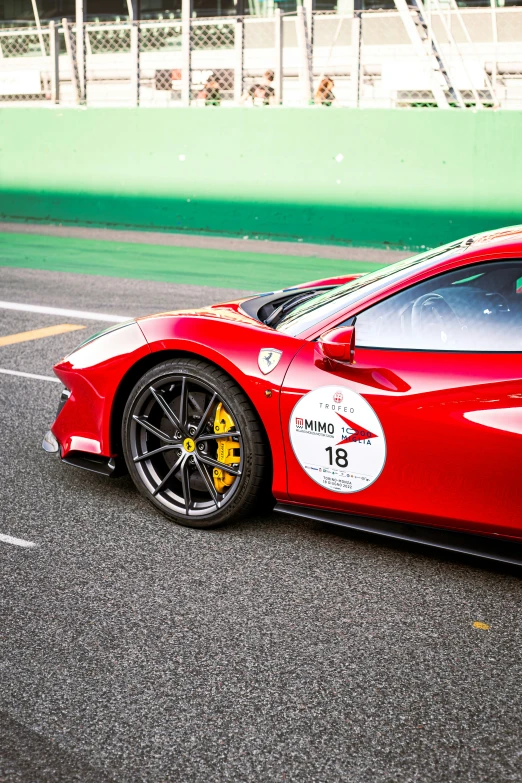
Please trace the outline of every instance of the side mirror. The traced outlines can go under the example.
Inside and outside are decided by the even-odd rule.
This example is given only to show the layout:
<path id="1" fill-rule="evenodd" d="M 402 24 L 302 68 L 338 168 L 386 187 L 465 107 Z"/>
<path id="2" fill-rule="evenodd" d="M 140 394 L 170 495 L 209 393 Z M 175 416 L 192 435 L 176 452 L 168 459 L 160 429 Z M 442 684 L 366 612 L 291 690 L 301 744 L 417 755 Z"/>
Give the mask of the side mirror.
<path id="1" fill-rule="evenodd" d="M 317 342 L 321 353 L 327 358 L 333 360 L 352 364 L 354 361 L 355 339 L 355 326 L 343 326 L 331 330 L 320 336 Z"/>

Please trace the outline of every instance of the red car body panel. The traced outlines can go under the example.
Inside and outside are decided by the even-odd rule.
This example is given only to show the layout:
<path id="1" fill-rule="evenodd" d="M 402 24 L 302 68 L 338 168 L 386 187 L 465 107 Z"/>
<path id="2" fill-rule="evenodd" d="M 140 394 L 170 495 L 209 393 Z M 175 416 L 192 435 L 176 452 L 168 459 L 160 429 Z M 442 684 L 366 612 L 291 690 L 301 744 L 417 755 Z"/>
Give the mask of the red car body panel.
<path id="1" fill-rule="evenodd" d="M 497 258 L 522 258 L 522 229 L 479 238 L 457 250 L 454 255 L 420 271 L 413 267 L 407 279 L 366 298 L 363 289 L 357 303 L 296 337 L 269 328 L 241 311 L 240 301 L 191 311 L 153 315 L 111 332 L 79 349 L 56 366 L 54 371 L 72 393 L 51 429 L 60 444 L 62 457 L 75 450 L 114 457 L 111 429 L 114 414 L 113 403 L 125 376 L 140 360 L 176 353 L 196 355 L 221 367 L 238 383 L 252 403 L 266 429 L 273 460 L 273 495 L 282 502 L 522 539 L 522 483 L 518 477 L 522 442 L 522 353 L 491 354 L 386 350 L 356 348 L 356 365 L 325 365 L 314 340 L 320 334 L 395 292 L 447 270 Z M 295 404 L 305 393 L 328 384 L 357 391 L 374 409 L 386 434 L 387 452 L 384 470 L 376 481 L 362 491 L 344 495 L 327 490 L 310 479 L 298 462 L 289 439 L 289 422 Z M 269 375 L 262 374 L 257 361 L 261 348 L 282 350 L 282 359 Z M 334 282 L 347 282 L 353 275 Z"/>
<path id="2" fill-rule="evenodd" d="M 51 429 L 60 444 L 62 459 L 71 452 L 78 451 L 96 455 L 113 456 L 110 436 L 113 399 L 124 376 L 140 359 L 150 354 L 150 349 L 138 325 L 133 324 L 114 330 L 80 348 L 54 367 L 54 372 L 71 392 L 69 399 L 60 412 Z"/>
<path id="3" fill-rule="evenodd" d="M 376 412 L 386 434 L 387 452 L 385 467 L 378 480 L 363 491 L 345 495 L 333 493 L 314 482 L 301 468 L 290 444 L 288 426 L 283 427 L 287 461 L 289 498 L 296 503 L 352 513 L 436 525 L 476 532 L 522 537 L 522 483 L 520 479 L 520 457 L 522 450 L 522 355 L 513 362 L 513 355 L 491 355 L 479 365 L 476 356 L 446 353 L 387 351 L 356 348 L 356 366 L 337 364 L 334 372 L 323 370 L 313 343 L 307 342 L 293 362 L 285 379 L 281 402 L 281 420 L 288 423 L 297 400 L 311 389 L 330 384 L 351 388 L 363 396 Z M 491 416 L 487 426 L 489 411 L 513 409 L 510 426 L 520 428 L 518 433 L 507 431 Z M 470 419 L 477 411 L 481 411 L 480 422 Z"/>

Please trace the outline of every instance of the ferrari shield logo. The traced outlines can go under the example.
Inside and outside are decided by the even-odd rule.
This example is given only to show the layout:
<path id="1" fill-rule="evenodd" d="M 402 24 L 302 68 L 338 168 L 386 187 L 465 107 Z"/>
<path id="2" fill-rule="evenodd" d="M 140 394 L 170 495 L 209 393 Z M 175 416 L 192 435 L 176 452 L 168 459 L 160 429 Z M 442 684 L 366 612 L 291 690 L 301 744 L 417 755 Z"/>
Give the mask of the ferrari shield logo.
<path id="1" fill-rule="evenodd" d="M 281 357 L 282 353 L 281 351 L 274 349 L 261 349 L 258 358 L 258 366 L 263 374 L 268 374 L 276 367 Z"/>

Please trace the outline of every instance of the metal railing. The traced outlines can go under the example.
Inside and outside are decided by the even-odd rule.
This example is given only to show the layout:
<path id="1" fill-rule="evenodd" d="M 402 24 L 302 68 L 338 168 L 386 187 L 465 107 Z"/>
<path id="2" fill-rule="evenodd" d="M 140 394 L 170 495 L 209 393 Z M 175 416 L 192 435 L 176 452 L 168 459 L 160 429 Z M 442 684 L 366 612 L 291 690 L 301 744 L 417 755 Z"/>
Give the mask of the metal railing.
<path id="1" fill-rule="evenodd" d="M 401 11 L 370 11 L 342 14 L 335 12 L 315 13 L 309 18 L 303 9 L 287 15 L 276 9 L 271 17 L 222 18 L 154 21 L 87 22 L 82 29 L 67 20 L 40 28 L 0 29 L 0 104 L 86 105 L 99 106 L 274 106 L 408 107 L 427 106 L 522 109 L 522 8 L 473 9 L 443 8 L 435 1 L 423 18 L 416 3 Z"/>

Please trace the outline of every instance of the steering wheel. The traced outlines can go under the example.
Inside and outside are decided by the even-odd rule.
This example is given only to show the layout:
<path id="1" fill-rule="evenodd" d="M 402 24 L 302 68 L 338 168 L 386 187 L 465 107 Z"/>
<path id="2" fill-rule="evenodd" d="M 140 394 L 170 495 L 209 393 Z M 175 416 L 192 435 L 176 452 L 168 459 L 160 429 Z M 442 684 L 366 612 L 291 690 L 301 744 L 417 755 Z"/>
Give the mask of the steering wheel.
<path id="1" fill-rule="evenodd" d="M 453 341 L 455 336 L 455 332 L 459 332 L 461 328 L 460 322 L 455 312 L 443 296 L 436 293 L 429 293 L 418 297 L 413 304 L 411 314 L 411 326 L 413 335 L 425 338 L 433 344 L 439 343 L 444 345 Z"/>
<path id="2" fill-rule="evenodd" d="M 510 305 L 508 299 L 504 295 L 497 292 L 486 293 L 486 301 L 492 304 L 495 314 L 504 313 L 510 313 Z"/>

